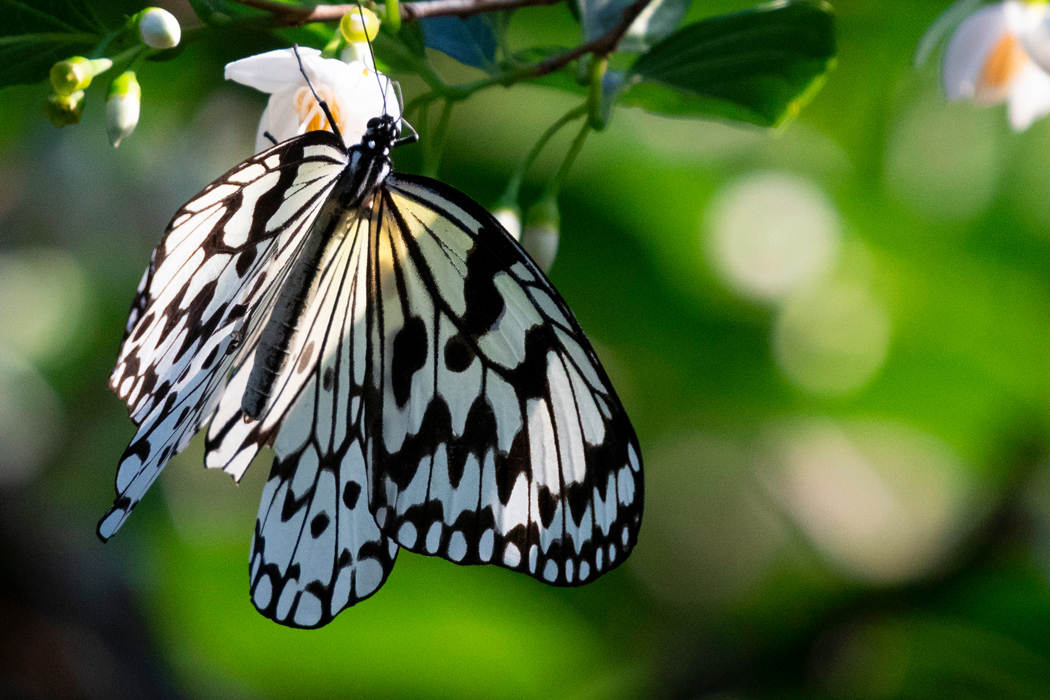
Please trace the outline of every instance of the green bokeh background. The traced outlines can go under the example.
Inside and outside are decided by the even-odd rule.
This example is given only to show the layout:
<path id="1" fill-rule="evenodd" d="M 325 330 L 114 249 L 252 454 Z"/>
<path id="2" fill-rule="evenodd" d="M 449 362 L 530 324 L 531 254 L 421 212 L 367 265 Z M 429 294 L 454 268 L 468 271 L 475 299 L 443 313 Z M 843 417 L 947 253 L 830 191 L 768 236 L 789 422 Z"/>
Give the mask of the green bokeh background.
<path id="1" fill-rule="evenodd" d="M 40 697 L 362 698 L 1046 698 L 1050 684 L 1050 119 L 1019 135 L 1009 131 L 1003 109 L 944 104 L 934 65 L 915 71 L 912 50 L 946 2 L 839 0 L 837 70 L 797 120 L 779 132 L 617 110 L 609 128 L 589 141 L 562 193 L 561 247 L 551 275 L 598 349 L 640 435 L 646 471 L 646 514 L 637 549 L 625 566 L 584 589 L 555 589 L 498 568 L 466 568 L 404 552 L 382 591 L 320 631 L 287 630 L 255 613 L 248 596 L 247 550 L 269 457 L 259 459 L 239 486 L 203 468 L 199 441 L 172 461 L 120 534 L 105 546 L 94 537 L 95 522 L 111 503 L 114 467 L 134 427 L 106 385 L 134 287 L 171 213 L 202 186 L 250 154 L 263 96 L 221 81 L 223 63 L 265 48 L 256 40 L 191 45 L 179 59 L 140 71 L 144 105 L 139 130 L 116 151 L 105 140 L 101 90 L 89 94 L 83 123 L 58 132 L 40 114 L 45 86 L 9 88 L 0 97 L 0 695 Z M 575 104 L 572 96 L 542 87 L 483 92 L 456 110 L 441 177 L 487 205 L 496 201 L 512 169 L 547 125 Z M 567 10 L 558 6 L 518 12 L 511 31 L 522 43 L 572 43 L 577 29 Z M 526 195 L 537 194 L 569 142 L 564 133 L 528 180 Z M 749 6 L 744 2 L 695 2 L 694 17 Z M 395 153 L 399 169 L 419 168 L 418 146 Z M 467 70 L 435 56 L 439 73 L 468 80 Z"/>

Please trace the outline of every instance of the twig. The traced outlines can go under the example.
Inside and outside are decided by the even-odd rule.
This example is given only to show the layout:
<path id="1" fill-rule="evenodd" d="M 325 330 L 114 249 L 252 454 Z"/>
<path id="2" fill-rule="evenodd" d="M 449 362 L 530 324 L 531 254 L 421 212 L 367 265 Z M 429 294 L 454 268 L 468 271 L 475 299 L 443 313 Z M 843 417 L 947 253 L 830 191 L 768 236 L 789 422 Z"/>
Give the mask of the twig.
<path id="1" fill-rule="evenodd" d="M 594 54 L 597 59 L 603 57 L 614 51 L 634 21 L 644 10 L 652 0 L 637 0 L 624 9 L 620 22 L 613 29 L 603 36 L 581 45 L 563 54 L 541 62 L 533 66 L 522 69 L 523 77 L 539 77 L 559 70 L 573 61 L 587 54 Z"/>
<path id="2" fill-rule="evenodd" d="M 557 4 L 563 0 L 418 0 L 414 2 L 406 2 L 401 5 L 401 14 L 403 21 L 412 21 L 430 17 L 454 16 L 465 18 L 478 14 L 506 10 L 510 10 L 532 6 L 543 6 Z"/>
<path id="3" fill-rule="evenodd" d="M 403 22 L 409 22 L 431 17 L 454 16 L 465 18 L 482 13 L 514 9 L 531 6 L 555 5 L 562 0 L 416 0 L 418 1 L 400 3 L 400 13 Z M 240 4 L 262 10 L 271 14 L 278 23 L 284 26 L 297 26 L 312 22 L 326 22 L 340 20 L 346 13 L 358 9 L 357 4 L 302 6 L 290 5 L 272 0 L 234 0 Z"/>
<path id="4" fill-rule="evenodd" d="M 617 25 L 606 34 L 542 62 L 461 87 L 467 90 L 452 90 L 445 96 L 455 101 L 479 89 L 497 84 L 508 85 L 519 80 L 543 76 L 558 70 L 588 53 L 601 58 L 614 51 L 634 21 L 652 0 L 636 0 L 625 8 Z M 556 4 L 562 0 L 418 0 L 400 3 L 402 21 L 412 21 L 426 17 L 449 16 L 467 17 L 478 13 L 532 6 Z M 357 4 L 304 7 L 288 5 L 274 0 L 234 0 L 241 4 L 269 12 L 278 23 L 288 26 L 297 26 L 309 22 L 332 21 L 340 19 L 345 13 L 358 8 Z"/>

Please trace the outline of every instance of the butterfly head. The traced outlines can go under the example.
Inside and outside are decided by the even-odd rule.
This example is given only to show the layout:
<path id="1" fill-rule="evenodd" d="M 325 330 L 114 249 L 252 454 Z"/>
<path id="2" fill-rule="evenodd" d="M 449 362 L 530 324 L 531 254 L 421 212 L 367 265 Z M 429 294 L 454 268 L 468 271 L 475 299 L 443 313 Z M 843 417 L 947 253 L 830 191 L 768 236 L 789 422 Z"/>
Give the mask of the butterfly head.
<path id="1" fill-rule="evenodd" d="M 397 122 L 394 117 L 388 114 L 370 119 L 367 124 L 366 131 L 362 138 L 360 146 L 366 150 L 383 155 L 389 155 L 391 149 L 397 140 L 400 132 Z"/>

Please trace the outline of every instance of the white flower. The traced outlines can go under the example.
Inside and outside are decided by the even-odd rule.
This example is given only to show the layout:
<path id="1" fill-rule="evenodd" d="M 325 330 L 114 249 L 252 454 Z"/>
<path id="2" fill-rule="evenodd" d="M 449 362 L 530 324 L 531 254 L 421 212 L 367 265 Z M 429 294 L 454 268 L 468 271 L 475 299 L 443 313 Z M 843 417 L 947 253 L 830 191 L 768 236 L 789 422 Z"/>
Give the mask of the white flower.
<path id="1" fill-rule="evenodd" d="M 256 141 L 256 152 L 264 150 L 273 144 L 266 136 L 267 131 L 278 143 L 311 130 L 331 130 L 326 118 L 301 71 L 293 49 L 282 49 L 261 54 L 229 63 L 224 70 L 226 78 L 272 94 L 261 118 Z M 318 96 L 327 103 L 347 146 L 357 145 L 364 134 L 368 120 L 382 115 L 385 111 L 396 119 L 400 118 L 400 104 L 390 79 L 359 61 L 345 63 L 339 60 L 321 58 L 319 50 L 299 47 L 298 52 L 307 75 Z"/>
<path id="2" fill-rule="evenodd" d="M 950 100 L 969 100 L 983 107 L 1007 102 L 1009 121 L 1015 131 L 1025 130 L 1037 119 L 1050 113 L 1050 75 L 1037 65 L 1026 50 L 1047 14 L 1047 5 L 1025 3 L 1018 0 L 1006 0 L 980 9 L 965 20 L 954 33 L 945 51 L 942 68 L 942 79 L 945 92 Z"/>

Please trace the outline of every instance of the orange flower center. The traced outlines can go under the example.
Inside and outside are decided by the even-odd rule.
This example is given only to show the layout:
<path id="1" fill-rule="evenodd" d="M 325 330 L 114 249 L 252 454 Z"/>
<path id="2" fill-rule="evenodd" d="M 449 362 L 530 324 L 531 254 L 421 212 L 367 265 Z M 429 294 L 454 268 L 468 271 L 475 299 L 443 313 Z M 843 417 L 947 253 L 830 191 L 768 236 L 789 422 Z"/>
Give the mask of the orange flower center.
<path id="1" fill-rule="evenodd" d="M 981 83 L 990 87 L 1000 88 L 1005 87 L 1012 82 L 1028 60 L 1027 56 L 1014 34 L 1006 33 L 999 41 L 990 53 L 982 69 L 980 78 Z"/>
<path id="2" fill-rule="evenodd" d="M 305 126 L 305 131 L 324 130 L 331 131 L 331 127 L 319 103 L 308 86 L 303 86 L 297 90 L 294 100 L 296 112 L 299 116 L 300 124 Z M 321 85 L 315 89 L 319 97 L 326 102 L 331 113 L 337 124 L 341 123 L 338 107 L 332 91 L 327 85 Z"/>

